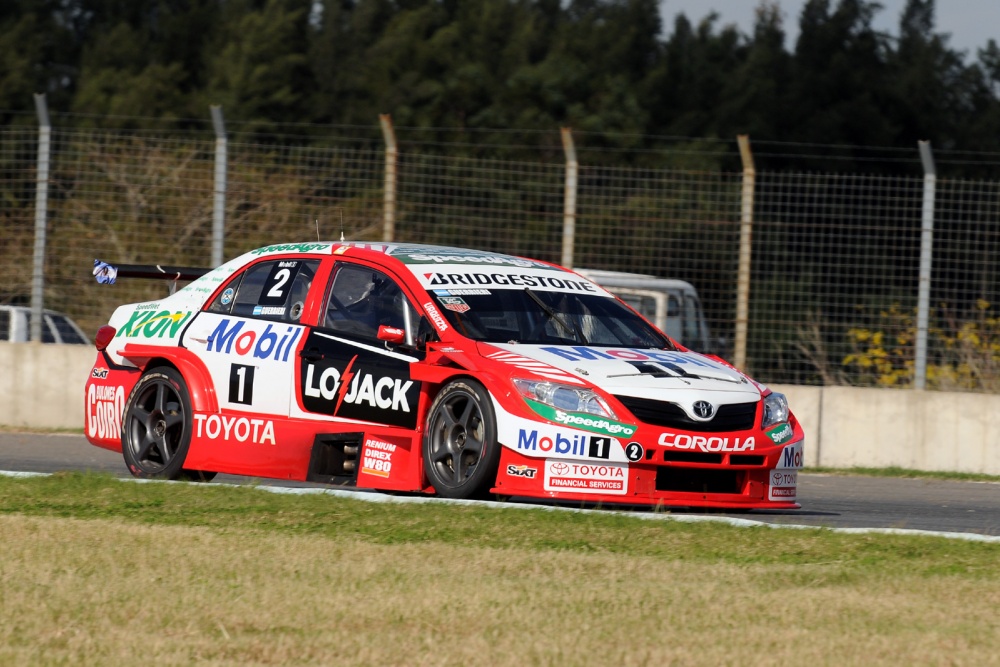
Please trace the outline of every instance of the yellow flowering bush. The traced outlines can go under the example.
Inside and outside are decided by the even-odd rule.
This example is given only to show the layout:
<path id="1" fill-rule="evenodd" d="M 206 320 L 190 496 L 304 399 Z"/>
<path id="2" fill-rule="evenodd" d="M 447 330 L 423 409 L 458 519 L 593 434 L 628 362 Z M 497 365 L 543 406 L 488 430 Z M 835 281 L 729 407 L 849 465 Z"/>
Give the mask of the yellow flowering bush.
<path id="1" fill-rule="evenodd" d="M 1000 392 L 1000 317 L 992 312 L 991 304 L 981 299 L 977 303 L 975 319 L 961 323 L 946 319 L 947 330 L 937 327 L 928 327 L 928 356 L 926 386 L 933 389 Z M 905 311 L 896 303 L 880 313 L 881 325 L 878 330 L 851 327 L 846 334 L 852 351 L 843 358 L 842 365 L 848 368 L 858 385 L 886 387 L 907 387 L 913 383 L 916 334 L 915 313 Z"/>

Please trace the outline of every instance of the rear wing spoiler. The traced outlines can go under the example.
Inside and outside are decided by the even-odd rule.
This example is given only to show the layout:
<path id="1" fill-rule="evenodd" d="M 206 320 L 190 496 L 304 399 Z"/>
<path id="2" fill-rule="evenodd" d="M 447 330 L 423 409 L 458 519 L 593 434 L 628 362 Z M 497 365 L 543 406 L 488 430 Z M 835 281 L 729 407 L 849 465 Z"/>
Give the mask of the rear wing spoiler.
<path id="1" fill-rule="evenodd" d="M 95 258 L 93 274 L 99 284 L 114 284 L 118 278 L 132 278 L 165 280 L 172 281 L 169 293 L 174 294 L 178 281 L 192 281 L 208 273 L 211 269 L 195 267 L 188 267 L 157 265 L 125 264 L 111 264 Z"/>

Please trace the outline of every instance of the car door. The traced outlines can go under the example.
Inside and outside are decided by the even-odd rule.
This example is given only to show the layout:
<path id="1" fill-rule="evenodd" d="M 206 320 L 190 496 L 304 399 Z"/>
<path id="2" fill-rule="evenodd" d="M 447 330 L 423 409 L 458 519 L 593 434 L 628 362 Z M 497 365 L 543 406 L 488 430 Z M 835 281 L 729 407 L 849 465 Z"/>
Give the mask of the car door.
<path id="1" fill-rule="evenodd" d="M 301 323 L 310 288 L 321 263 L 320 259 L 279 258 L 256 262 L 233 277 L 205 310 L 200 313 L 185 332 L 182 344 L 197 353 L 211 375 L 220 409 L 253 413 L 257 415 L 287 418 L 298 348 L 307 329 Z M 212 424 L 198 422 L 195 430 L 207 431 L 210 437 L 217 431 Z M 247 437 L 261 439 L 260 429 L 256 429 Z"/>
<path id="2" fill-rule="evenodd" d="M 336 263 L 330 277 L 318 323 L 307 331 L 298 363 L 297 384 L 297 405 L 292 408 L 293 415 L 315 418 L 325 416 L 337 421 L 368 422 L 385 426 L 413 429 L 417 424 L 420 383 L 411 377 L 410 366 L 425 356 L 411 346 L 390 344 L 378 338 L 380 325 L 404 331 L 408 340 L 412 340 L 419 320 L 412 302 L 396 279 L 383 270 L 365 264 L 341 260 Z"/>

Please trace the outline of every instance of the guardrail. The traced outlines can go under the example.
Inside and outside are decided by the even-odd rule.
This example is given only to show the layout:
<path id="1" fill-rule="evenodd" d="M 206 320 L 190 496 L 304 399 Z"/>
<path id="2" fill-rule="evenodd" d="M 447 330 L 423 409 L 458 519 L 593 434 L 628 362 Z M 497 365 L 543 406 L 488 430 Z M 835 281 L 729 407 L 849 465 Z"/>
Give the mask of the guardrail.
<path id="1" fill-rule="evenodd" d="M 771 385 L 775 390 L 784 392 L 806 432 L 805 462 L 807 467 L 900 467 L 917 470 L 962 472 L 1000 475 L 1000 396 L 974 393 L 911 391 L 866 388 Z M 96 353 L 91 346 L 24 344 L 0 344 L 0 426 L 47 429 L 83 429 L 85 412 L 84 387 Z"/>

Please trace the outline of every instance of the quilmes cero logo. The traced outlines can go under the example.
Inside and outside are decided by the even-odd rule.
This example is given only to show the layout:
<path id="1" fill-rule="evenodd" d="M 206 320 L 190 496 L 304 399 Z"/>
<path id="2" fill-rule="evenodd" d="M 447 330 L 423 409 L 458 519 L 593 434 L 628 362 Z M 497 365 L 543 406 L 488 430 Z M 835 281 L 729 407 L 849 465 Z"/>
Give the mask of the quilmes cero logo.
<path id="1" fill-rule="evenodd" d="M 192 317 L 193 313 L 189 311 L 180 311 L 137 309 L 130 317 L 128 321 L 117 331 L 115 337 L 168 338 L 176 337 L 186 322 Z"/>
<path id="2" fill-rule="evenodd" d="M 258 359 L 271 359 L 284 362 L 288 360 L 302 329 L 295 326 L 276 327 L 269 323 L 262 333 L 250 329 L 243 331 L 245 322 L 222 319 L 216 328 L 208 338 L 208 351 L 243 356 L 249 355 Z"/>

